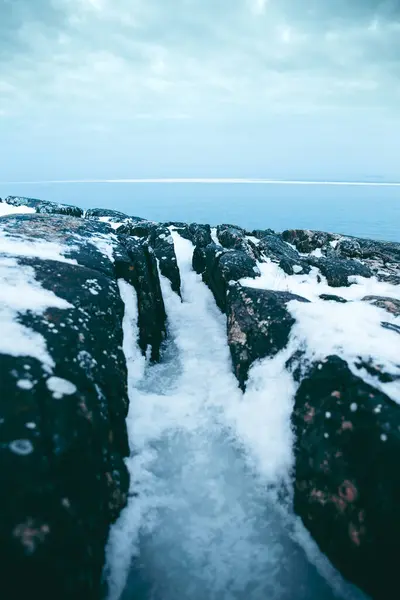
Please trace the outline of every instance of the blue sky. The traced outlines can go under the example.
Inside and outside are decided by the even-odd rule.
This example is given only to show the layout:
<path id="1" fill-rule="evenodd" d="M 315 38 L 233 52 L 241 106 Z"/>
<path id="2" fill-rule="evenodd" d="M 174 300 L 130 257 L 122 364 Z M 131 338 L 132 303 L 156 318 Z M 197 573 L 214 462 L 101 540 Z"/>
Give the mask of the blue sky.
<path id="1" fill-rule="evenodd" d="M 375 0 L 143 0 L 0 0 L 0 180 L 156 177 L 259 177 L 357 179 L 376 177 L 400 179 L 399 147 L 400 131 L 400 8 L 398 0 L 379 2 Z"/>

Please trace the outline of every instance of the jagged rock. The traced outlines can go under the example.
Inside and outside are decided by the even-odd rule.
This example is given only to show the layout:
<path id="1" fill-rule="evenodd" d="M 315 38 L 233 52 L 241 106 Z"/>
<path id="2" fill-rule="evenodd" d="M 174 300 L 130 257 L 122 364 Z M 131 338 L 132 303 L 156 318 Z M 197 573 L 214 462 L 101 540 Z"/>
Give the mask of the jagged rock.
<path id="1" fill-rule="evenodd" d="M 286 230 L 281 234 L 283 240 L 295 246 L 300 253 L 310 253 L 318 248 L 322 248 L 330 242 L 340 239 L 341 236 L 334 234 L 319 231 L 305 230 Z"/>
<path id="2" fill-rule="evenodd" d="M 275 355 L 287 345 L 291 329 L 295 321 L 287 308 L 287 303 L 294 300 L 302 302 L 308 302 L 308 300 L 290 293 L 249 288 L 236 284 L 229 287 L 227 295 L 228 339 L 235 374 L 239 382 L 240 387 L 244 389 L 250 367 L 255 360 Z"/>
<path id="3" fill-rule="evenodd" d="M 400 333 L 400 325 L 397 325 L 393 323 L 383 322 L 381 322 L 381 326 L 386 329 L 393 331 L 397 333 Z"/>
<path id="4" fill-rule="evenodd" d="M 300 256 L 298 252 L 276 235 L 268 234 L 261 239 L 258 247 L 265 255 L 267 257 L 274 262 L 278 262 L 280 267 L 288 274 L 291 275 L 301 273 L 309 273 L 311 269 L 305 260 Z"/>
<path id="5" fill-rule="evenodd" d="M 183 238 L 187 239 L 193 243 L 193 245 L 201 247 L 205 247 L 212 242 L 211 231 L 211 226 L 193 223 L 189 225 L 177 226 L 177 231 Z"/>
<path id="6" fill-rule="evenodd" d="M 48 201 L 23 197 L 9 196 L 2 201 L 13 206 L 26 206 L 33 209 L 38 213 L 53 214 L 59 214 L 76 217 L 82 217 L 83 213 L 83 210 L 75 206 L 67 205 Z"/>
<path id="7" fill-rule="evenodd" d="M 354 238 L 342 238 L 336 246 L 335 251 L 341 256 L 347 258 L 362 258 L 363 255 L 360 243 Z"/>
<path id="8" fill-rule="evenodd" d="M 274 230 L 270 229 L 260 230 L 262 229 L 256 229 L 251 232 L 251 235 L 256 238 L 260 240 L 268 235 L 276 235 L 276 233 Z"/>
<path id="9" fill-rule="evenodd" d="M 124 311 L 115 277 L 111 243 L 107 253 L 97 224 L 70 217 L 33 215 L 2 218 L 0 226 L 0 267 L 2 274 L 3 337 L 0 344 L 0 485 L 3 492 L 0 501 L 0 537 L 1 593 L 8 600 L 17 600 L 31 596 L 45 598 L 98 600 L 102 595 L 101 575 L 104 561 L 104 550 L 110 526 L 126 503 L 129 479 L 123 459 L 129 452 L 125 420 L 128 409 L 126 362 L 122 350 L 122 320 Z"/>
<path id="10" fill-rule="evenodd" d="M 166 313 L 159 278 L 156 258 L 154 252 L 145 240 L 139 240 L 127 237 L 124 241 L 125 252 L 121 252 L 116 259 L 116 266 L 117 276 L 134 286 L 138 299 L 139 346 L 145 355 L 149 346 L 151 349 L 151 357 L 153 361 L 158 361 L 160 356 L 160 349 L 162 342 L 165 338 L 166 326 Z"/>
<path id="11" fill-rule="evenodd" d="M 395 298 L 375 296 L 365 296 L 362 300 L 384 309 L 391 313 L 395 316 L 400 316 L 400 300 Z"/>
<path id="12" fill-rule="evenodd" d="M 122 212 L 114 210 L 109 209 L 97 208 L 91 208 L 86 210 L 84 214 L 85 218 L 90 219 L 99 219 L 103 217 L 107 217 L 113 222 L 117 222 L 132 218 Z"/>
<path id="13" fill-rule="evenodd" d="M 208 286 L 212 292 L 219 308 L 225 313 L 226 307 L 226 296 L 229 282 L 248 277 L 254 278 L 260 275 L 256 261 L 243 251 L 227 250 L 213 243 L 204 248 L 200 247 L 196 247 L 193 255 L 193 268 L 197 273 L 202 274 L 203 280 Z"/>
<path id="14" fill-rule="evenodd" d="M 400 522 L 398 511 L 400 500 L 400 406 L 353 374 L 346 363 L 338 357 L 332 356 L 317 364 L 300 386 L 296 397 L 293 422 L 297 438 L 295 452 L 295 508 L 321 549 L 344 575 L 377 600 L 390 600 L 398 584 L 398 554 L 400 534 Z"/>
<path id="15" fill-rule="evenodd" d="M 149 245 L 152 247 L 157 258 L 162 275 L 169 279 L 173 291 L 180 295 L 181 280 L 174 247 L 173 239 L 170 230 L 166 227 L 160 225 L 153 228 L 149 236 Z"/>
<path id="16" fill-rule="evenodd" d="M 158 226 L 158 224 L 153 222 L 137 218 L 131 218 L 115 230 L 118 235 L 125 235 L 137 237 L 147 237 L 150 235 L 154 228 Z"/>
<path id="17" fill-rule="evenodd" d="M 326 301 L 333 301 L 339 303 L 347 303 L 347 300 L 341 297 L 336 295 L 326 294 L 321 294 L 320 293 L 319 298 Z"/>
<path id="18" fill-rule="evenodd" d="M 373 274 L 369 267 L 358 261 L 351 259 L 332 258 L 323 257 L 309 256 L 306 261 L 311 265 L 317 267 L 326 278 L 329 285 L 333 287 L 346 287 L 350 285 L 348 278 L 350 276 L 360 276 L 368 278 L 373 276 Z"/>
<path id="19" fill-rule="evenodd" d="M 249 255 L 253 259 L 258 261 L 261 257 L 261 252 L 257 245 L 246 237 L 246 231 L 239 227 L 230 225 L 221 225 L 217 227 L 217 236 L 220 243 L 224 248 L 242 251 Z"/>

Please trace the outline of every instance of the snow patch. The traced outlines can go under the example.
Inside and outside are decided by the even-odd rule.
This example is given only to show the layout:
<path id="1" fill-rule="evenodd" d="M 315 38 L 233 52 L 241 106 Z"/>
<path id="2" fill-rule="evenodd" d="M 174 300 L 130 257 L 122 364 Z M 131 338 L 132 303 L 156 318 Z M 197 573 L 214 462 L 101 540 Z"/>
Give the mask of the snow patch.
<path id="1" fill-rule="evenodd" d="M 53 398 L 57 399 L 61 399 L 64 395 L 73 395 L 77 390 L 76 386 L 71 382 L 62 378 L 52 376 L 46 381 L 46 385 L 48 389 L 52 392 Z"/>
<path id="2" fill-rule="evenodd" d="M 36 212 L 34 208 L 32 208 L 25 206 L 14 206 L 9 204 L 5 202 L 0 202 L 0 217 L 1 217 L 13 214 L 29 214 L 34 213 Z"/>

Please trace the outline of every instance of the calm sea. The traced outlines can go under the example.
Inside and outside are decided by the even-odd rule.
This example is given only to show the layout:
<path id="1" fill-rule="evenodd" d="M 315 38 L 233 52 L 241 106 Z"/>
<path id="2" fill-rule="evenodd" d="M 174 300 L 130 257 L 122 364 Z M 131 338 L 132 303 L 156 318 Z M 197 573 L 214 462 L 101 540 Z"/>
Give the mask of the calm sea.
<path id="1" fill-rule="evenodd" d="M 215 224 L 224 222 L 236 224 L 249 229 L 262 228 L 271 228 L 278 231 L 288 228 L 303 228 L 318 229 L 364 237 L 400 241 L 400 187 L 372 187 L 283 185 L 171 183 L 59 183 L 55 184 L 26 184 L 0 185 L 0 197 L 11 195 L 21 195 L 78 205 L 83 208 L 104 207 L 119 210 L 129 214 L 159 221 L 175 220 Z"/>

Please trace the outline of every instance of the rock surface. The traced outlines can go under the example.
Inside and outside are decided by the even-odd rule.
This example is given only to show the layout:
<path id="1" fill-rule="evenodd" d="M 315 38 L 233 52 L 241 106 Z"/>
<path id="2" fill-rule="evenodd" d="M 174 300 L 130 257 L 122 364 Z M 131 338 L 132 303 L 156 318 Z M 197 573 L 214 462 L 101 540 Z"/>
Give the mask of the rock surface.
<path id="1" fill-rule="evenodd" d="M 291 329 L 295 321 L 286 307 L 288 302 L 293 301 L 308 302 L 308 300 L 290 293 L 247 288 L 239 285 L 231 285 L 228 290 L 227 299 L 227 319 L 228 341 L 232 357 L 234 371 L 241 388 L 244 389 L 248 374 L 249 368 L 256 360 L 270 356 L 274 356 L 287 345 Z"/>
<path id="2" fill-rule="evenodd" d="M 261 228 L 249 233 L 241 227 L 225 224 L 212 229 L 209 225 L 153 222 L 108 209 L 80 209 L 39 200 L 9 197 L 1 205 L 19 213 L 25 206 L 31 214 L 0 217 L 0 320 L 3 328 L 0 345 L 0 484 L 6 492 L 0 499 L 0 592 L 8 600 L 15 600 L 35 594 L 43 598 L 99 600 L 105 592 L 101 576 L 108 531 L 126 503 L 130 479 L 123 459 L 130 453 L 125 420 L 128 410 L 127 364 L 123 349 L 125 308 L 121 296 L 121 279 L 130 284 L 137 308 L 138 346 L 151 362 L 161 360 L 168 324 L 159 272 L 170 281 L 172 290 L 185 299 L 171 232 L 175 230 L 194 245 L 193 268 L 210 289 L 220 310 L 227 315 L 227 338 L 237 383 L 244 392 L 252 366 L 258 361 L 284 358 L 274 376 L 291 378 L 296 396 L 273 399 L 294 406 L 291 423 L 295 434 L 293 473 L 295 510 L 324 553 L 345 576 L 377 600 L 390 600 L 397 585 L 397 560 L 400 550 L 399 487 L 400 425 L 400 244 L 374 241 L 316 231 L 290 230 L 280 233 Z M 269 435 L 267 422 L 258 424 Z"/>
<path id="3" fill-rule="evenodd" d="M 399 405 L 352 373 L 346 362 L 335 355 L 316 364 L 301 384 L 297 393 L 293 418 L 296 435 L 295 508 L 322 549 L 349 579 L 357 584 L 374 598 L 392 598 L 398 582 L 397 560 L 399 548 L 400 524 L 398 509 L 400 498 L 400 472 L 398 466 L 400 451 L 400 414 Z"/>

